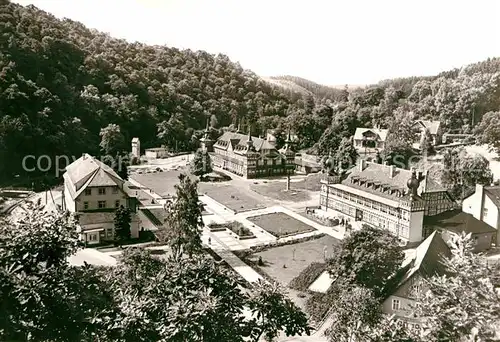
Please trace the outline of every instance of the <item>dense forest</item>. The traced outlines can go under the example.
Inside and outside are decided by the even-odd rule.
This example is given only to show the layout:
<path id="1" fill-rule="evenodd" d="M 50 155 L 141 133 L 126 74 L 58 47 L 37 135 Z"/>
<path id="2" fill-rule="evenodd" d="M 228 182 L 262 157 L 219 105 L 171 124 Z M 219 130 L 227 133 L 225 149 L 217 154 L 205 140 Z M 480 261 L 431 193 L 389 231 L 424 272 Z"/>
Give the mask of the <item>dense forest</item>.
<path id="1" fill-rule="evenodd" d="M 23 173 L 22 161 L 25 155 L 78 156 L 83 152 L 100 155 L 101 132 L 120 132 L 123 150 L 128 150 L 130 139 L 135 136 L 140 137 L 143 149 L 162 145 L 177 151 L 196 149 L 201 131 L 209 119 L 214 138 L 224 129 L 233 129 L 240 124 L 246 131 L 251 124 L 253 135 L 264 134 L 266 129 L 273 128 L 281 135 L 291 126 L 299 138 L 296 148 L 322 153 L 338 149 L 343 137 L 351 137 L 357 126 L 397 127 L 403 121 L 418 118 L 440 119 L 447 131 L 471 132 L 485 113 L 498 110 L 500 106 L 500 59 L 496 58 L 431 77 L 418 77 L 389 80 L 361 89 L 338 89 L 322 86 L 300 78 L 286 77 L 309 92 L 294 92 L 266 81 L 222 55 L 212 55 L 202 51 L 179 50 L 173 47 L 153 46 L 116 39 L 71 20 L 61 20 L 32 6 L 24 7 L 5 0 L 0 0 L 0 130 L 0 160 L 9 162 L 0 162 L 0 180 L 6 180 Z"/>

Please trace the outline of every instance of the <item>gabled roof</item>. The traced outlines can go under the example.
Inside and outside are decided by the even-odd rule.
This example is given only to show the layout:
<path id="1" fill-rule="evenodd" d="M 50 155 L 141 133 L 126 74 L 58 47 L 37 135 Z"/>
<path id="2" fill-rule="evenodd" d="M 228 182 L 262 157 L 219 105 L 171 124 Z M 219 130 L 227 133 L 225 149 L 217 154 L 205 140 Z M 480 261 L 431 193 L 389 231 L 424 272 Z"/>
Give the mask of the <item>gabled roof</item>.
<path id="1" fill-rule="evenodd" d="M 440 126 L 440 121 L 420 120 L 419 120 L 415 122 L 415 125 L 418 124 L 424 128 L 429 130 L 430 133 L 434 135 L 437 134 L 438 131 Z"/>
<path id="2" fill-rule="evenodd" d="M 485 194 L 491 199 L 498 208 L 500 208 L 500 186 L 485 186 L 484 189 Z"/>
<path id="3" fill-rule="evenodd" d="M 246 144 L 248 139 L 248 135 L 242 134 L 240 133 L 226 132 L 218 138 L 214 146 L 222 149 L 227 150 L 228 144 L 232 144 L 233 150 L 237 146 L 243 146 L 246 148 Z M 258 138 L 252 136 L 253 145 L 256 151 L 260 151 L 262 149 L 267 149 L 272 150 L 276 148 L 265 139 Z"/>
<path id="4" fill-rule="evenodd" d="M 417 274 L 424 278 L 429 278 L 436 275 L 441 275 L 446 273 L 446 268 L 442 263 L 443 259 L 451 257 L 452 254 L 450 249 L 439 233 L 435 231 L 418 246 L 413 254 L 409 254 L 402 264 L 402 268 L 407 268 L 406 272 L 399 283 L 398 288 L 408 281 L 411 278 Z"/>
<path id="5" fill-rule="evenodd" d="M 87 154 L 84 155 L 66 167 L 66 171 L 63 176 L 65 184 L 69 191 L 72 198 L 74 199 L 89 186 L 95 187 L 104 186 L 122 186 L 124 182 L 118 174 L 111 168 L 102 162 Z"/>
<path id="6" fill-rule="evenodd" d="M 424 223 L 425 226 L 435 230 L 448 230 L 459 234 L 463 232 L 475 234 L 488 233 L 493 233 L 497 231 L 495 229 L 484 222 L 475 218 L 470 214 L 464 212 L 460 209 L 456 210 L 448 211 L 443 213 L 425 218 Z"/>
<path id="7" fill-rule="evenodd" d="M 380 141 L 385 141 L 387 137 L 388 133 L 388 129 L 364 128 L 356 128 L 355 134 L 354 135 L 354 139 L 357 140 L 362 140 L 365 135 L 370 133 L 370 132 L 378 136 Z"/>

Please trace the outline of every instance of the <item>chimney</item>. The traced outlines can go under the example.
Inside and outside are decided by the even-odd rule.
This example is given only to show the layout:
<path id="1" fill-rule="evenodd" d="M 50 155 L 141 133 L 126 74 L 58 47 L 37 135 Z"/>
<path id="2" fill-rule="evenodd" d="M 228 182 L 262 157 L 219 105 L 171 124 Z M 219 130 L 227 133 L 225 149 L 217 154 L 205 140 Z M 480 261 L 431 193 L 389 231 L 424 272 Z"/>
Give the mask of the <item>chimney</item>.
<path id="1" fill-rule="evenodd" d="M 84 161 L 87 157 L 87 154 L 86 153 L 82 153 L 82 157 Z"/>
<path id="2" fill-rule="evenodd" d="M 365 169 L 366 165 L 366 161 L 364 159 L 360 158 L 359 163 L 359 171 L 361 172 Z"/>
<path id="3" fill-rule="evenodd" d="M 482 221 L 483 220 L 483 216 L 484 196 L 484 185 L 480 184 L 476 184 L 476 190 L 475 192 L 476 196 L 479 196 L 479 206 L 476 212 L 473 213 L 473 216 L 478 219 Z"/>
<path id="4" fill-rule="evenodd" d="M 390 178 L 394 178 L 395 174 L 395 167 L 394 165 L 390 165 L 389 168 L 389 176 Z"/>

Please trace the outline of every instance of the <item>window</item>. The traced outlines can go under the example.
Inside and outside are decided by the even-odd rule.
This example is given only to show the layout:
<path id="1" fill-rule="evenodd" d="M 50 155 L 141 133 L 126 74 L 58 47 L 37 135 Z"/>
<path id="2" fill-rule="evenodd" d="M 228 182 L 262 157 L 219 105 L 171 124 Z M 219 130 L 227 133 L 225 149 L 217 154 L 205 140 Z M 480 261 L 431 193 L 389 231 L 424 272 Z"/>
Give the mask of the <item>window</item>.
<path id="1" fill-rule="evenodd" d="M 106 208 L 106 201 L 98 201 L 98 208 L 103 209 L 101 208 Z"/>
<path id="2" fill-rule="evenodd" d="M 118 192 L 118 187 L 113 187 L 112 192 L 113 194 L 117 194 Z"/>
<path id="3" fill-rule="evenodd" d="M 488 213 L 488 209 L 487 208 L 483 208 L 483 219 L 485 219 L 487 217 Z"/>
<path id="4" fill-rule="evenodd" d="M 393 299 L 392 304 L 392 310 L 396 311 L 399 310 L 400 310 L 400 300 L 398 299 Z"/>
<path id="5" fill-rule="evenodd" d="M 116 200 L 115 203 L 115 208 L 119 208 L 120 206 L 120 200 Z"/>
<path id="6" fill-rule="evenodd" d="M 92 189 L 91 188 L 87 188 L 86 190 L 85 188 L 85 194 L 86 196 L 90 196 L 92 193 Z"/>
<path id="7" fill-rule="evenodd" d="M 90 209 L 89 208 L 89 202 L 84 202 L 84 210 Z"/>
<path id="8" fill-rule="evenodd" d="M 89 234 L 87 235 L 88 237 L 88 241 L 97 241 L 97 234 Z"/>
<path id="9" fill-rule="evenodd" d="M 99 195 L 105 195 L 106 193 L 106 188 L 99 188 L 98 191 Z"/>
<path id="10" fill-rule="evenodd" d="M 112 238 L 113 236 L 113 229 L 111 228 L 107 228 L 106 231 L 106 237 L 108 238 Z"/>

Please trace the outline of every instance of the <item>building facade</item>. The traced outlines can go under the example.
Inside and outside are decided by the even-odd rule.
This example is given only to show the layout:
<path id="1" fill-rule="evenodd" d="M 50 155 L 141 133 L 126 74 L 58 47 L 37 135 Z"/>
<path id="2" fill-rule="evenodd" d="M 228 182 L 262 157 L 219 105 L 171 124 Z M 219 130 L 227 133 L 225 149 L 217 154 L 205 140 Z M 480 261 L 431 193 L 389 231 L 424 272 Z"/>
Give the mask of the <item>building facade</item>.
<path id="1" fill-rule="evenodd" d="M 419 149 L 425 137 L 427 131 L 429 132 L 432 138 L 431 144 L 434 146 L 441 144 L 442 134 L 441 126 L 440 121 L 418 120 L 413 123 L 412 127 L 415 131 L 415 137 L 414 146 Z"/>
<path id="2" fill-rule="evenodd" d="M 370 162 L 360 159 L 357 166 L 351 169 L 345 180 L 323 181 L 320 197 L 320 205 L 326 209 L 332 209 L 351 217 L 356 221 L 389 230 L 405 241 L 412 242 L 419 242 L 425 237 L 423 233 L 423 218 L 456 209 L 457 205 L 445 189 L 429 177 L 427 171 L 407 170 L 387 165 Z M 415 190 L 417 196 L 412 196 L 412 189 L 408 189 L 408 181 L 414 177 L 419 184 Z"/>
<path id="3" fill-rule="evenodd" d="M 407 254 L 401 266 L 401 274 L 397 275 L 399 282 L 384 301 L 382 305 L 382 311 L 387 314 L 394 315 L 399 319 L 410 324 L 419 324 L 421 320 L 413 315 L 412 305 L 415 305 L 415 298 L 418 293 L 426 292 L 427 290 L 425 279 L 431 278 L 432 276 L 445 274 L 446 270 L 442 262 L 443 258 L 447 258 L 451 257 L 451 253 L 450 249 L 439 233 L 434 232 L 427 238 L 413 251 Z"/>
<path id="4" fill-rule="evenodd" d="M 79 224 L 81 228 L 80 235 L 81 239 L 89 244 L 97 244 L 114 239 L 114 219 L 116 209 L 122 206 L 132 211 L 131 236 L 137 239 L 139 232 L 139 225 L 136 213 L 137 203 L 136 199 L 128 195 L 125 181 L 119 177 L 113 169 L 88 154 L 85 154 L 67 167 L 63 176 L 64 180 L 64 205 L 66 210 L 77 214 Z"/>
<path id="5" fill-rule="evenodd" d="M 141 155 L 140 141 L 138 137 L 134 137 L 131 142 L 132 147 L 131 151 L 132 155 L 132 157 L 139 159 L 140 159 Z"/>
<path id="6" fill-rule="evenodd" d="M 424 220 L 424 236 L 428 236 L 435 231 L 441 233 L 443 239 L 447 242 L 451 239 L 452 234 L 470 234 L 474 244 L 473 249 L 474 252 L 482 252 L 490 249 L 496 238 L 496 229 L 490 226 L 486 223 L 477 219 L 470 214 L 462 211 L 462 209 L 457 209 L 426 218 Z"/>
<path id="7" fill-rule="evenodd" d="M 168 157 L 169 153 L 167 149 L 162 147 L 157 147 L 159 148 L 150 148 L 145 150 L 145 157 L 148 159 L 157 159 L 164 158 Z"/>
<path id="8" fill-rule="evenodd" d="M 368 160 L 374 160 L 375 156 L 379 153 L 385 148 L 385 144 L 387 137 L 388 133 L 388 129 L 368 128 L 357 128 L 355 132 L 353 140 L 354 142 L 354 146 L 360 157 L 365 158 Z"/>
<path id="9" fill-rule="evenodd" d="M 323 210 L 332 209 L 351 218 L 355 221 L 388 230 L 403 241 L 412 243 L 421 241 L 423 236 L 424 202 L 417 192 L 419 185 L 416 172 L 412 172 L 385 165 L 373 163 L 360 159 L 357 166 L 352 169 L 346 179 L 341 180 L 337 177 L 331 181 L 331 177 L 327 177 L 327 180 L 322 180 L 322 187 L 320 195 L 320 205 Z"/>
<path id="10" fill-rule="evenodd" d="M 278 151 L 275 146 L 266 140 L 239 133 L 225 132 L 213 145 L 213 151 L 211 154 L 212 162 L 214 166 L 246 178 L 256 178 L 278 176 L 282 175 L 293 174 L 295 169 L 295 154 L 291 148 L 291 142 L 289 136 L 284 148 Z"/>
<path id="11" fill-rule="evenodd" d="M 475 218 L 484 222 L 496 230 L 496 232 L 493 237 L 494 242 L 496 246 L 500 246 L 500 234 L 498 234 L 498 230 L 500 227 L 500 186 L 484 186 L 477 183 L 476 189 L 474 194 L 464 200 L 462 204 L 462 210 L 467 213 L 471 214 Z"/>

